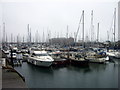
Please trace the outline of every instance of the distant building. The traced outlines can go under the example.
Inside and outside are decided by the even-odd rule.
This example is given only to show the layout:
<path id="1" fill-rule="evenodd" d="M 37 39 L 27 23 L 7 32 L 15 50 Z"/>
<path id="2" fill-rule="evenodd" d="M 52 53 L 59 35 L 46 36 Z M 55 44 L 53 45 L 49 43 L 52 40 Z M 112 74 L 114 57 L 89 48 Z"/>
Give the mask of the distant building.
<path id="1" fill-rule="evenodd" d="M 120 42 L 120 0 L 118 3 L 118 39 Z"/>
<path id="2" fill-rule="evenodd" d="M 70 37 L 71 38 L 53 38 L 48 41 L 52 44 L 67 45 L 75 43 L 74 42 L 74 38 Z"/>

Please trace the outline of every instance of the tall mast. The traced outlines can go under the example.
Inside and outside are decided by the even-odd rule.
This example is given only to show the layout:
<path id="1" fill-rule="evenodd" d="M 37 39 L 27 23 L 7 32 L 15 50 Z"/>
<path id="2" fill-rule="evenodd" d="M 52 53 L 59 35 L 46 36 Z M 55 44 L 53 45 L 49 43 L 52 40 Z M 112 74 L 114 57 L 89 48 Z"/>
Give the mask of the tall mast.
<path id="1" fill-rule="evenodd" d="M 5 43 L 5 23 L 3 23 L 3 43 Z"/>
<path id="2" fill-rule="evenodd" d="M 115 35 L 116 23 L 116 9 L 115 7 L 114 16 L 114 34 L 113 32 L 114 36 L 114 47 L 115 45 Z"/>
<path id="3" fill-rule="evenodd" d="M 91 43 L 93 40 L 93 11 L 92 9 L 91 16 Z"/>
<path id="4" fill-rule="evenodd" d="M 107 38 L 109 42 L 109 32 L 107 30 Z"/>
<path id="5" fill-rule="evenodd" d="M 84 9 L 83 12 L 83 46 L 85 49 L 84 37 Z"/>
<path id="6" fill-rule="evenodd" d="M 68 26 L 67 24 L 67 29 L 66 38 L 68 38 Z"/>
<path id="7" fill-rule="evenodd" d="M 38 43 L 38 31 L 37 29 L 35 36 L 36 39 L 36 43 Z"/>
<path id="8" fill-rule="evenodd" d="M 48 40 L 45 42 L 49 43 L 49 37 L 50 37 L 49 33 L 49 29 L 47 27 L 47 29 L 48 34 L 47 32 L 48 35 L 46 39 Z"/>
<path id="9" fill-rule="evenodd" d="M 15 39 L 15 35 L 14 38 L 14 44 L 16 40 Z"/>
<path id="10" fill-rule="evenodd" d="M 30 41 L 31 44 L 31 37 L 32 39 L 31 34 L 31 27 L 30 30 L 29 35 Z"/>
<path id="11" fill-rule="evenodd" d="M 97 35 L 97 42 L 99 42 L 99 24 L 98 22 L 98 26 Z"/>
<path id="12" fill-rule="evenodd" d="M 49 33 L 49 38 L 48 41 L 50 45 L 51 43 L 50 41 L 51 37 L 51 31 L 49 31 L 48 35 Z"/>
<path id="13" fill-rule="evenodd" d="M 19 35 L 17 35 L 17 45 L 19 42 Z"/>
<path id="14" fill-rule="evenodd" d="M 74 33 L 75 39 L 75 44 L 77 42 L 77 38 L 80 26 L 81 21 L 83 16 L 83 13 L 82 13 L 78 26 L 77 32 Z"/>
<path id="15" fill-rule="evenodd" d="M 44 44 L 44 27 L 43 30 L 43 41 L 42 41 Z"/>
<path id="16" fill-rule="evenodd" d="M 28 33 L 28 37 L 26 38 L 28 38 L 27 42 L 29 43 L 29 24 L 27 25 Z"/>
<path id="17" fill-rule="evenodd" d="M 11 44 L 13 41 L 13 36 L 11 32 Z"/>
<path id="18" fill-rule="evenodd" d="M 23 44 L 24 42 L 24 35 L 23 37 Z"/>
<path id="19" fill-rule="evenodd" d="M 5 42 L 7 43 L 8 39 L 7 38 L 7 32 L 6 34 L 6 38 Z"/>

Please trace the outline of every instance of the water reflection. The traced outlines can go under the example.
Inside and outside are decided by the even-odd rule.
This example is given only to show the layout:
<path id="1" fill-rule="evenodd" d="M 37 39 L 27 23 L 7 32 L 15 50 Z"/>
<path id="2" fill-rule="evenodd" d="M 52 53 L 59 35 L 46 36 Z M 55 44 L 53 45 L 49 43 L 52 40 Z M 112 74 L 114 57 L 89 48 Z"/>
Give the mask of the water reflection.
<path id="1" fill-rule="evenodd" d="M 107 64 L 96 64 L 92 63 L 88 66 L 90 66 L 91 71 L 101 71 L 102 69 L 104 72 L 107 66 Z"/>
<path id="2" fill-rule="evenodd" d="M 91 71 L 90 67 L 77 67 L 70 65 L 71 66 L 67 67 L 67 70 L 74 72 L 78 72 L 81 73 L 81 72 L 85 73 L 89 73 Z"/>
<path id="3" fill-rule="evenodd" d="M 25 63 L 23 63 L 22 67 L 16 67 L 17 71 L 21 72 L 25 77 L 28 87 L 33 88 L 102 88 L 113 88 L 117 87 L 118 81 L 117 83 L 118 77 L 117 78 L 118 71 L 117 71 L 118 66 L 114 66 L 114 64 L 113 63 L 103 64 L 96 64 L 92 63 L 88 65 L 90 66 L 84 67 L 78 67 L 70 65 L 57 67 L 43 68 L 45 67 L 38 67 L 31 64 Z"/>
<path id="4" fill-rule="evenodd" d="M 50 74 L 54 72 L 53 71 L 52 67 L 43 67 L 37 66 L 30 64 L 28 64 L 28 68 L 31 68 L 29 69 L 35 72 L 40 72 L 49 74 L 50 72 Z"/>

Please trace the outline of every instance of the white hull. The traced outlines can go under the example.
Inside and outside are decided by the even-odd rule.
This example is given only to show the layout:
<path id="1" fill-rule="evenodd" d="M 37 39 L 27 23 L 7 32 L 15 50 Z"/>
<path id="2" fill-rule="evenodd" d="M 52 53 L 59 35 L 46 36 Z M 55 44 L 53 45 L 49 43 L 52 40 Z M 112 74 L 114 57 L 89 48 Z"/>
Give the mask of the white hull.
<path id="1" fill-rule="evenodd" d="M 28 58 L 28 60 L 27 61 L 32 64 L 35 65 L 39 66 L 48 67 L 52 65 L 52 61 L 39 61 L 34 59 Z"/>
<path id="2" fill-rule="evenodd" d="M 113 58 L 120 59 L 120 52 L 107 52 L 107 54 L 110 58 L 111 59 L 115 59 Z"/>
<path id="3" fill-rule="evenodd" d="M 89 62 L 98 63 L 106 63 L 104 62 L 109 61 L 109 57 L 97 58 L 93 57 L 89 58 L 91 57 L 85 59 L 89 60 Z"/>
<path id="4" fill-rule="evenodd" d="M 89 60 L 88 58 L 89 62 L 98 63 L 105 63 L 105 58 L 99 58 L 101 59 L 93 58 L 89 58 Z"/>

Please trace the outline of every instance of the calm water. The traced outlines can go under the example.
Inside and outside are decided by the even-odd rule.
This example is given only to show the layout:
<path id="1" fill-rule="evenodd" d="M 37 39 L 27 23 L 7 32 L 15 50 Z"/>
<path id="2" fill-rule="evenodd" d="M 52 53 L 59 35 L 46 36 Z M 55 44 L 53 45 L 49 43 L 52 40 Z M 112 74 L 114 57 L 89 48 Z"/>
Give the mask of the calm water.
<path id="1" fill-rule="evenodd" d="M 114 65 L 114 63 L 109 63 L 105 65 L 106 64 L 90 64 L 88 65 L 90 66 L 85 68 L 72 66 L 70 65 L 66 67 L 62 67 L 54 68 L 56 67 L 47 68 L 37 67 L 31 64 L 24 62 L 22 66 L 20 67 L 16 67 L 14 68 L 24 76 L 26 80 L 26 84 L 27 84 L 29 88 L 118 88 L 118 65 Z"/>

